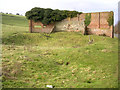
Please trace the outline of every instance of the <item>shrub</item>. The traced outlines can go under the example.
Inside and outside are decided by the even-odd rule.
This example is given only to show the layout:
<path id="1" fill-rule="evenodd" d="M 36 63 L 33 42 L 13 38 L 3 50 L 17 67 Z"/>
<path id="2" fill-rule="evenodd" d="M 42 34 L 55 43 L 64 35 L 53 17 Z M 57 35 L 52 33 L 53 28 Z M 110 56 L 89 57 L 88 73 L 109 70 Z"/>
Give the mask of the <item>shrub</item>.
<path id="1" fill-rule="evenodd" d="M 110 12 L 109 15 L 107 22 L 108 22 L 109 26 L 113 25 L 114 22 L 113 13 L 114 12 Z"/>
<path id="2" fill-rule="evenodd" d="M 49 25 L 47 24 L 53 23 L 57 21 L 60 21 L 68 17 L 72 17 L 70 18 L 77 16 L 77 14 L 81 14 L 81 12 L 73 11 L 63 10 L 59 10 L 57 9 L 55 10 L 48 8 L 47 9 L 36 7 L 34 8 L 33 8 L 29 11 L 26 12 L 25 15 L 27 19 L 32 20 L 36 22 L 39 21 L 43 23 L 45 25 Z"/>
<path id="3" fill-rule="evenodd" d="M 85 22 L 84 20 L 85 26 L 88 26 L 90 24 L 91 20 L 91 13 L 88 14 L 87 12 L 85 16 Z"/>
<path id="4" fill-rule="evenodd" d="M 16 15 L 21 15 L 18 13 L 16 13 Z"/>

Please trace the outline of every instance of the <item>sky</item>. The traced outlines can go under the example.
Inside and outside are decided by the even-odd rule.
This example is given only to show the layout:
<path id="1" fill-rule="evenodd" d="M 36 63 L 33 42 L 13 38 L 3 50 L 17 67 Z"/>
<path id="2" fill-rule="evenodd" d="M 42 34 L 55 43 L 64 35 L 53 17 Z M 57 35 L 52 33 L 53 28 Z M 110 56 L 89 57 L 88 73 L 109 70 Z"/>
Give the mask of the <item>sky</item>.
<path id="1" fill-rule="evenodd" d="M 118 4 L 119 0 L 1 0 L 0 3 L 0 12 L 8 13 L 12 13 L 14 14 L 18 13 L 24 15 L 25 15 L 25 12 L 35 7 L 48 8 L 56 9 L 65 10 L 74 10 L 85 13 L 88 12 L 97 12 L 110 11 L 114 11 L 114 13 L 115 25 L 118 21 Z"/>

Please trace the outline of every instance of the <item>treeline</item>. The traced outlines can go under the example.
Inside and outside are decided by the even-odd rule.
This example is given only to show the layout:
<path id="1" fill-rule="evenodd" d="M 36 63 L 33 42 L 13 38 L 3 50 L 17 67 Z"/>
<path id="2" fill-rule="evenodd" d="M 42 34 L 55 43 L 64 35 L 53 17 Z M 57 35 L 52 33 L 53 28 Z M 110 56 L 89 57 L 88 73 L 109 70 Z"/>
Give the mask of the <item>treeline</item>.
<path id="1" fill-rule="evenodd" d="M 16 14 L 5 12 L 7 13 L 1 12 L 0 13 L 3 14 L 8 14 L 15 15 L 19 15 L 24 16 L 22 14 L 16 13 Z"/>
<path id="2" fill-rule="evenodd" d="M 79 14 L 83 13 L 82 12 L 72 11 L 64 10 L 60 10 L 58 9 L 54 10 L 50 8 L 45 9 L 43 8 L 36 7 L 34 8 L 33 8 L 29 11 L 26 12 L 25 15 L 27 19 L 32 20 L 36 22 L 39 21 L 46 25 L 51 24 L 49 23 L 53 23 L 57 21 L 60 21 L 68 17 L 73 18 L 71 17 L 76 17 L 78 13 Z"/>

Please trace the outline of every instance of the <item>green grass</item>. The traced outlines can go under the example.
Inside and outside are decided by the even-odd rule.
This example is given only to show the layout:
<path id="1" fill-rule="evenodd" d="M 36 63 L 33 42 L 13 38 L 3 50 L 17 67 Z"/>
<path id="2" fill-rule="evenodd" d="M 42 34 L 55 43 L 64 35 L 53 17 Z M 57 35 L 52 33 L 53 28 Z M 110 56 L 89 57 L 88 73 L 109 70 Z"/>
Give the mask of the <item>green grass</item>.
<path id="1" fill-rule="evenodd" d="M 23 16 L 16 15 L 6 14 L 2 14 L 2 24 L 8 25 L 15 26 L 28 27 L 28 20 Z"/>
<path id="2" fill-rule="evenodd" d="M 49 34 L 33 33 L 29 33 L 28 27 L 19 25 L 19 18 L 21 18 L 21 17 L 15 17 L 18 18 L 13 26 L 4 24 L 2 26 L 3 30 L 2 47 L 2 53 L 3 79 L 3 87 L 8 88 L 46 88 L 46 85 L 52 85 L 56 87 L 54 88 L 117 88 L 118 86 L 118 68 L 117 70 L 118 64 L 118 39 L 116 38 L 112 39 L 112 38 L 100 36 L 90 35 L 90 37 L 94 39 L 94 41 L 92 44 L 88 44 L 89 38 L 88 34 L 87 36 L 86 34 L 85 36 L 78 32 L 58 32 Z M 68 61 L 70 63 L 67 65 Z M 22 20 L 26 20 L 23 16 L 24 19 Z M 4 20 L 6 19 L 5 17 Z"/>

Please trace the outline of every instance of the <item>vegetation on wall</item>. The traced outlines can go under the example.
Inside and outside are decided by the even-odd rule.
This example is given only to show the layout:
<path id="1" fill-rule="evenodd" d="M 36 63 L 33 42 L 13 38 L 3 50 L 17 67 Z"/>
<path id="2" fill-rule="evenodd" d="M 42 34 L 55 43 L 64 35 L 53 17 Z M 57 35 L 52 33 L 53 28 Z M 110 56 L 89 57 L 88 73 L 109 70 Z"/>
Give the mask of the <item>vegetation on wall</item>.
<path id="1" fill-rule="evenodd" d="M 36 8 L 32 8 L 29 12 L 28 10 L 25 15 L 27 19 L 32 20 L 36 22 L 39 21 L 43 23 L 45 25 L 49 25 L 47 24 L 53 23 L 57 21 L 60 21 L 68 17 L 72 18 L 73 17 L 77 16 L 77 14 L 81 14 L 82 12 L 73 11 L 63 10 L 57 10 L 59 9 L 54 10 L 49 8 L 45 9 L 44 8 L 34 7 Z"/>
<path id="2" fill-rule="evenodd" d="M 109 17 L 107 21 L 108 21 L 109 26 L 113 25 L 114 21 L 113 12 L 110 12 L 109 15 Z"/>
<path id="3" fill-rule="evenodd" d="M 85 16 L 85 22 L 84 20 L 85 26 L 88 26 L 90 24 L 91 20 L 91 13 L 88 14 L 87 12 Z"/>

